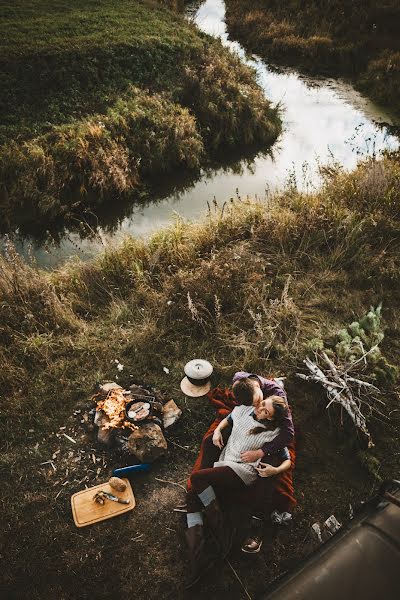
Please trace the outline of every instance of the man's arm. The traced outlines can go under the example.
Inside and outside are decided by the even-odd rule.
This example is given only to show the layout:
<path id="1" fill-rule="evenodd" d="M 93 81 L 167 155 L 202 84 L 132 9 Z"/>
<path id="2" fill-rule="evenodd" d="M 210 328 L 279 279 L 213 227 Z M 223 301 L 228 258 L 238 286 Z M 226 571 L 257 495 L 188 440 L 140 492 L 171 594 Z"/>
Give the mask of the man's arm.
<path id="1" fill-rule="evenodd" d="M 286 416 L 278 434 L 272 441 L 266 443 L 258 450 L 249 450 L 241 453 L 241 460 L 246 463 L 250 462 L 254 462 L 259 459 L 261 459 L 267 454 L 273 454 L 290 444 L 294 437 L 294 428 L 292 418 L 289 411 L 287 418 Z"/>
<path id="2" fill-rule="evenodd" d="M 260 462 L 258 467 L 255 467 L 260 477 L 271 477 L 288 470 L 291 466 L 291 461 L 292 460 L 288 459 L 284 461 L 277 467 L 264 463 Z"/>
<path id="3" fill-rule="evenodd" d="M 262 447 L 263 454 L 274 453 L 288 445 L 293 440 L 294 436 L 294 428 L 291 414 L 290 411 L 286 417 L 285 417 L 278 434 L 272 441 L 265 443 Z"/>
<path id="4" fill-rule="evenodd" d="M 238 372 L 236 372 L 233 377 L 232 384 L 236 383 L 234 382 L 241 380 L 239 379 L 247 378 L 252 374 L 247 372 L 241 371 Z"/>
<path id="5" fill-rule="evenodd" d="M 277 383 L 276 381 L 267 379 L 259 375 L 258 377 L 261 383 L 261 387 L 263 394 L 264 398 L 274 395 L 284 398 L 287 403 L 287 398 L 286 393 L 282 386 Z"/>

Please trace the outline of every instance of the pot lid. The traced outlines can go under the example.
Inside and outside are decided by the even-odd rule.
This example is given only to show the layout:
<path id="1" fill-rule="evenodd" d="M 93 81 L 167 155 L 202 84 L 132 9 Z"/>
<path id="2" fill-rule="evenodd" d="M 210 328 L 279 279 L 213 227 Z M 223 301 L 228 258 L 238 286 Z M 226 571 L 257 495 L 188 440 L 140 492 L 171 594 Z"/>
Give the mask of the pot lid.
<path id="1" fill-rule="evenodd" d="M 213 369 L 211 363 L 206 360 L 202 359 L 195 359 L 190 361 L 185 365 L 184 370 L 186 376 L 192 380 L 202 380 L 207 379 L 212 375 Z"/>

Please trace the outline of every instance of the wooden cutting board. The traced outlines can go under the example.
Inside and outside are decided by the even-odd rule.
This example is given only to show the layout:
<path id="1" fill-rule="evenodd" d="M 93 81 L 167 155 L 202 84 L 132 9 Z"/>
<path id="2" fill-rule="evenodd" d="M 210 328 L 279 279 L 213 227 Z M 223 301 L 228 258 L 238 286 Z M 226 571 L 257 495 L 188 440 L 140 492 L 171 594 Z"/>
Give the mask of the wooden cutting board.
<path id="1" fill-rule="evenodd" d="M 111 518 L 129 511 L 133 510 L 135 506 L 135 500 L 132 488 L 128 479 L 123 479 L 127 486 L 126 490 L 119 492 L 113 489 L 107 482 L 81 491 L 74 494 L 71 498 L 71 505 L 74 521 L 77 527 L 82 527 Z M 93 500 L 93 496 L 100 490 L 110 493 L 124 500 L 130 499 L 130 504 L 123 504 L 107 500 L 105 501 L 104 505 L 99 504 Z"/>

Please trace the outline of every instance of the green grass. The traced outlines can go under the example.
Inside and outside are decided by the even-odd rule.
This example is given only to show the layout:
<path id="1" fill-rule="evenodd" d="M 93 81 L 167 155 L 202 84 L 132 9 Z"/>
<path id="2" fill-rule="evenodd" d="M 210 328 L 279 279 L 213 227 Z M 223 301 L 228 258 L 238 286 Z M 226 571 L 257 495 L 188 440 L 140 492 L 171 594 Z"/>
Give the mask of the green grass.
<path id="1" fill-rule="evenodd" d="M 7 119 L 2 131 L 5 139 L 11 134 L 39 132 L 46 127 L 46 122 L 58 124 L 86 114 L 101 111 L 114 102 L 132 83 L 150 87 L 155 90 L 171 91 L 172 85 L 179 77 L 177 67 L 193 60 L 197 53 L 201 53 L 206 43 L 193 28 L 185 25 L 181 17 L 160 7 L 132 0 L 121 0 L 114 2 L 107 0 L 83 2 L 79 0 L 68 2 L 41 0 L 33 2 L 2 3 L 0 45 L 2 72 L 2 91 L 4 106 L 2 113 Z"/>
<path id="2" fill-rule="evenodd" d="M 233 0 L 226 0 L 228 30 L 251 50 L 277 63 L 294 65 L 314 73 L 344 75 L 352 78 L 362 91 L 394 112 L 399 113 L 400 109 L 399 91 L 400 87 L 400 43 L 398 34 L 400 27 L 400 0 L 390 0 L 378 2 L 374 0 L 322 0 L 291 0 L 287 2 L 257 0 L 253 2 Z"/>
<path id="3" fill-rule="evenodd" d="M 1 230 L 5 231 L 16 227 L 28 219 L 35 222 L 68 217 L 71 211 L 76 214 L 116 196 L 143 188 L 161 174 L 180 169 L 193 170 L 236 146 L 267 149 L 279 135 L 281 124 L 277 110 L 272 107 L 257 84 L 254 73 L 213 39 L 200 33 L 181 16 L 157 5 L 137 0 L 86 2 L 75 0 L 69 3 L 40 1 L 2 5 L 4 19 L 0 25 L 1 109 L 0 144 Z"/>

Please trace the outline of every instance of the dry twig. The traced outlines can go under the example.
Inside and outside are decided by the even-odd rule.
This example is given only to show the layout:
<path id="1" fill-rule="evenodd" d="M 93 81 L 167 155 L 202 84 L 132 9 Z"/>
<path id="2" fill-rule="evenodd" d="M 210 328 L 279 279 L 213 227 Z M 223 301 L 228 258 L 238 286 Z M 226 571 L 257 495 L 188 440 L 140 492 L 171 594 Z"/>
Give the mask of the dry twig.
<path id="1" fill-rule="evenodd" d="M 236 578 L 239 582 L 248 600 L 252 600 L 252 599 L 247 589 L 242 581 L 234 568 L 228 559 L 226 558 L 225 560 L 228 565 L 234 574 Z"/>
<path id="2" fill-rule="evenodd" d="M 365 416 L 361 411 L 361 404 L 367 405 L 371 411 L 375 411 L 382 416 L 386 416 L 374 406 L 371 400 L 379 402 L 382 406 L 386 404 L 371 394 L 381 392 L 376 386 L 360 378 L 358 369 L 361 370 L 365 364 L 366 357 L 375 347 L 363 352 L 362 356 L 348 365 L 336 365 L 323 351 L 320 355 L 316 354 L 314 362 L 307 357 L 304 362 L 311 375 L 297 374 L 301 379 L 318 383 L 324 387 L 327 392 L 328 402 L 327 409 L 334 403 L 340 404 L 347 412 L 355 425 L 368 438 L 368 446 L 370 449 L 374 445 L 370 434 L 368 430 Z M 370 396 L 365 396 L 366 392 Z"/>
<path id="3" fill-rule="evenodd" d="M 167 480 L 166 480 L 159 478 L 155 477 L 155 480 L 160 482 L 177 486 L 183 489 L 185 492 L 185 494 L 187 490 L 186 489 L 182 484 Z"/>

